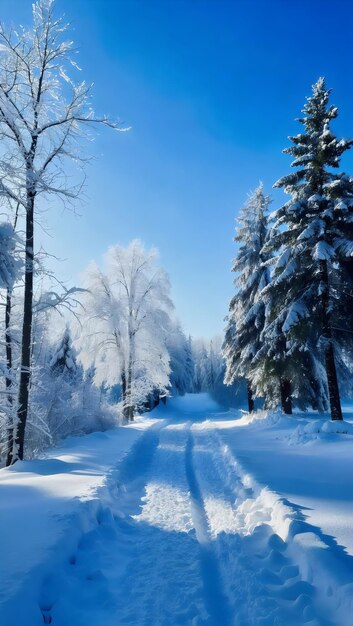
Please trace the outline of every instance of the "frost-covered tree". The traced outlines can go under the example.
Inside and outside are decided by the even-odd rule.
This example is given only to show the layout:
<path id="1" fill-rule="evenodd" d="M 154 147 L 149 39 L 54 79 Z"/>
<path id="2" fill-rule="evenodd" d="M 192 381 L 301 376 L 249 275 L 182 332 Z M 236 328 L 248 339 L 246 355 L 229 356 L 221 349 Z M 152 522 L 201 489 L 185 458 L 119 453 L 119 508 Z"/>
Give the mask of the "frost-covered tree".
<path id="1" fill-rule="evenodd" d="M 220 336 L 216 335 L 211 340 L 197 339 L 189 339 L 192 357 L 192 365 L 193 369 L 192 384 L 190 390 L 195 393 L 204 392 L 213 392 L 218 385 L 223 385 L 224 371 L 224 360 L 222 352 L 222 340 Z"/>
<path id="2" fill-rule="evenodd" d="M 210 341 L 206 343 L 206 354 L 204 354 L 201 365 L 202 369 L 202 386 L 204 390 L 210 392 L 214 391 L 219 384 L 223 385 L 224 369 L 224 360 L 222 352 L 222 339 L 219 335 L 213 337 Z"/>
<path id="3" fill-rule="evenodd" d="M 329 105 L 330 91 L 326 89 L 324 79 L 320 78 L 314 86 L 312 96 L 308 98 L 303 110 L 304 116 L 298 120 L 305 126 L 303 132 L 290 138 L 293 145 L 283 151 L 294 157 L 292 165 L 296 171 L 280 179 L 275 185 L 290 195 L 290 200 L 274 214 L 276 234 L 272 237 L 267 248 L 267 253 L 275 253 L 279 256 L 274 267 L 273 280 L 270 289 L 281 306 L 276 316 L 276 324 L 286 337 L 286 350 L 289 355 L 296 350 L 305 351 L 319 361 L 318 350 L 323 350 L 332 420 L 342 420 L 337 371 L 337 362 L 341 360 L 345 342 L 339 341 L 335 333 L 339 300 L 344 296 L 337 291 L 338 271 L 343 260 L 353 255 L 353 179 L 342 173 L 334 172 L 339 167 L 341 155 L 353 145 L 353 140 L 337 139 L 330 129 L 331 121 L 337 117 L 337 108 Z"/>
<path id="4" fill-rule="evenodd" d="M 5 360 L 0 359 L 0 369 L 5 373 L 5 382 L 7 394 L 7 402 L 6 407 L 3 407 L 7 415 L 8 428 L 7 443 L 7 464 L 10 464 L 12 459 L 13 435 L 12 422 L 13 424 L 14 392 L 13 351 L 13 341 L 11 323 L 12 294 L 15 283 L 19 280 L 22 274 L 23 264 L 20 255 L 20 238 L 16 235 L 14 226 L 8 222 L 4 222 L 0 224 L 0 290 L 5 291 L 5 321 L 4 328 Z"/>
<path id="5" fill-rule="evenodd" d="M 251 385 L 253 361 L 261 346 L 261 334 L 265 321 L 265 305 L 262 294 L 263 289 L 268 285 L 270 278 L 267 264 L 269 255 L 263 251 L 268 231 L 267 215 L 270 198 L 264 194 L 262 182 L 256 190 L 250 194 L 237 219 L 235 241 L 240 245 L 233 262 L 232 271 L 236 273 L 235 283 L 236 292 L 230 303 L 227 325 L 223 349 L 226 360 L 226 371 L 225 380 L 226 384 L 232 384 L 236 379 L 245 378 L 248 384 L 248 403 L 249 413 L 254 410 L 253 390 Z"/>
<path id="6" fill-rule="evenodd" d="M 139 240 L 134 240 L 125 248 L 121 246 L 112 246 L 106 255 L 106 273 L 102 273 L 94 263 L 88 270 L 86 284 L 88 292 L 84 299 L 84 305 L 86 313 L 82 334 L 79 343 L 82 347 L 81 357 L 85 366 L 94 364 L 96 368 L 96 382 L 113 385 L 120 381 L 122 390 L 123 409 L 126 419 L 132 420 L 135 408 L 142 405 L 150 393 L 157 391 L 163 395 L 168 391 L 170 370 L 166 336 L 170 328 L 174 309 L 169 295 L 170 287 L 167 275 L 157 264 L 157 254 L 155 250 L 145 251 Z"/>
<path id="7" fill-rule="evenodd" d="M 75 348 L 73 347 L 71 335 L 68 325 L 66 327 L 64 333 L 54 351 L 50 363 L 51 370 L 54 376 L 63 377 L 73 384 L 81 374 L 81 369 L 77 363 L 77 356 Z"/>
<path id="8" fill-rule="evenodd" d="M 114 409 L 101 400 L 100 390 L 94 385 L 92 371 L 83 372 L 82 366 L 78 363 L 76 351 L 72 344 L 71 333 L 68 326 L 62 333 L 58 340 L 53 344 L 50 338 L 50 331 L 58 314 L 55 310 L 50 309 L 36 314 L 34 319 L 33 334 L 33 362 L 25 453 L 26 458 L 36 455 L 40 451 L 69 435 L 77 435 L 113 427 L 117 422 L 117 414 L 114 414 Z"/>
<path id="9" fill-rule="evenodd" d="M 42 368 L 38 373 L 34 372 L 34 379 L 37 384 L 33 394 L 33 404 L 37 407 L 37 411 L 42 414 L 52 441 L 69 434 L 85 431 L 84 423 L 85 417 L 82 410 L 83 406 L 83 373 L 82 366 L 78 364 L 76 350 L 73 346 L 70 328 L 66 326 L 62 335 L 59 340 L 42 359 Z M 43 389 L 43 379 L 46 383 L 47 389 Z"/>
<path id="10" fill-rule="evenodd" d="M 172 395 L 184 395 L 185 393 L 193 391 L 194 364 L 192 355 L 191 340 L 187 339 L 179 324 L 173 324 L 170 330 L 167 334 L 166 340 L 166 344 L 170 360 L 170 390 Z"/>
<path id="11" fill-rule="evenodd" d="M 283 322 L 280 317 L 281 299 L 277 299 L 275 290 L 273 302 L 268 300 L 269 293 L 264 293 L 264 299 L 266 303 L 266 314 L 264 330 L 261 335 L 261 347 L 254 360 L 252 382 L 257 395 L 265 398 L 265 406 L 270 409 L 280 405 L 284 413 L 291 414 L 293 401 L 303 411 L 309 406 L 321 412 L 327 410 L 327 388 L 324 369 L 321 361 L 314 350 L 310 351 L 299 341 L 289 344 L 285 334 L 282 329 Z M 311 344 L 308 335 L 307 345 Z"/>
<path id="12" fill-rule="evenodd" d="M 14 227 L 8 222 L 4 222 L 0 224 L 0 289 L 11 291 L 15 283 L 18 279 L 22 268 L 22 263 L 19 254 L 18 246 L 19 238 L 15 233 Z"/>
<path id="13" fill-rule="evenodd" d="M 192 358 L 194 366 L 193 379 L 193 392 L 198 393 L 205 390 L 205 375 L 206 371 L 205 365 L 207 361 L 207 351 L 204 339 L 192 339 L 191 343 L 192 353 Z"/>
<path id="14" fill-rule="evenodd" d="M 53 0 L 38 0 L 33 6 L 33 26 L 28 29 L 23 27 L 7 31 L 0 26 L 0 128 L 1 151 L 0 160 L 0 194 L 18 205 L 24 218 L 25 242 L 25 277 L 23 307 L 21 367 L 20 376 L 17 423 L 12 461 L 23 458 L 23 454 L 31 371 L 31 349 L 33 314 L 34 244 L 34 227 L 41 197 L 55 196 L 70 201 L 77 197 L 80 186 L 70 187 L 65 172 L 65 162 L 82 162 L 82 151 L 78 150 L 82 128 L 96 123 L 111 124 L 106 118 L 96 118 L 89 103 L 91 87 L 83 82 L 77 84 L 70 75 L 77 66 L 74 58 L 75 52 L 72 42 L 64 38 L 68 29 L 60 18 L 54 17 Z"/>

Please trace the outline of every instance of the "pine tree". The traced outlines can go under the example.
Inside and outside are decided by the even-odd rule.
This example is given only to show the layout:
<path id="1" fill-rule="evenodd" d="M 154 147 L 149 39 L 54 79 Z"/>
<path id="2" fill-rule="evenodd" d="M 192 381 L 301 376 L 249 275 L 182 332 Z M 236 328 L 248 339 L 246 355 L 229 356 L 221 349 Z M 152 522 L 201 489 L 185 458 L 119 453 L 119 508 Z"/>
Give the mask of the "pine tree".
<path id="1" fill-rule="evenodd" d="M 228 321 L 223 349 L 226 360 L 226 372 L 225 381 L 229 386 L 238 378 L 246 378 L 248 385 L 248 401 L 249 413 L 254 410 L 253 392 L 251 384 L 253 360 L 261 346 L 261 334 L 265 321 L 265 306 L 262 296 L 262 292 L 270 280 L 269 271 L 267 267 L 268 255 L 262 251 L 267 238 L 268 229 L 267 220 L 267 213 L 270 200 L 269 196 L 264 195 L 262 182 L 256 190 L 250 194 L 237 219 L 238 225 L 236 230 L 235 241 L 240 244 L 239 249 L 233 263 L 232 271 L 237 274 L 234 282 L 237 289 L 236 293 L 230 303 Z"/>
<path id="2" fill-rule="evenodd" d="M 340 296 L 336 286 L 339 281 L 339 268 L 344 258 L 351 256 L 353 252 L 353 179 L 342 173 L 332 171 L 339 167 L 341 155 L 353 145 L 353 140 L 337 139 L 330 129 L 331 121 L 337 117 L 337 108 L 329 105 L 330 90 L 326 90 L 324 78 L 320 78 L 313 87 L 313 95 L 308 98 L 303 110 L 304 116 L 298 120 L 305 127 L 303 132 L 290 138 L 293 145 L 283 151 L 295 157 L 291 167 L 299 168 L 294 172 L 280 179 L 275 185 L 291 196 L 289 201 L 275 213 L 275 228 L 277 232 L 266 249 L 270 253 L 277 252 L 278 258 L 274 271 L 271 289 L 280 305 L 280 311 L 277 315 L 277 324 L 286 337 L 286 353 L 290 354 L 297 350 L 311 354 L 316 361 L 320 361 L 320 348 L 323 353 L 328 386 L 332 420 L 342 420 L 336 361 L 342 361 L 342 351 L 346 342 L 342 339 L 338 343 L 336 333 L 338 304 Z M 317 386 L 321 386 L 320 381 L 316 381 Z"/>
<path id="3" fill-rule="evenodd" d="M 81 370 L 76 361 L 76 351 L 72 344 L 71 334 L 69 328 L 66 326 L 64 333 L 55 350 L 50 362 L 50 367 L 54 377 L 62 376 L 68 381 L 74 382 L 81 372 Z"/>
<path id="4" fill-rule="evenodd" d="M 185 348 L 185 375 L 187 380 L 186 391 L 190 393 L 194 392 L 194 373 L 195 365 L 193 356 L 192 345 L 192 339 L 190 335 L 189 336 Z"/>
<path id="5" fill-rule="evenodd" d="M 185 335 L 179 324 L 172 323 L 166 338 L 166 344 L 170 361 L 170 391 L 172 395 L 183 395 L 187 392 L 192 391 L 193 371 L 193 361 L 192 357 L 190 339 L 188 340 Z"/>
<path id="6" fill-rule="evenodd" d="M 253 361 L 252 384 L 257 395 L 265 398 L 265 408 L 273 408 L 280 405 L 284 414 L 291 414 L 293 401 L 302 411 L 309 405 L 320 412 L 326 411 L 328 407 L 327 400 L 327 388 L 324 369 L 320 360 L 314 350 L 307 349 L 310 342 L 307 336 L 307 345 L 303 345 L 302 341 L 288 343 L 282 329 L 283 323 L 283 318 L 281 314 L 281 299 L 276 297 L 276 291 L 270 282 L 268 289 L 264 291 L 263 296 L 266 303 L 266 314 L 264 330 L 261 334 L 261 346 Z M 273 298 L 269 301 L 269 291 Z"/>

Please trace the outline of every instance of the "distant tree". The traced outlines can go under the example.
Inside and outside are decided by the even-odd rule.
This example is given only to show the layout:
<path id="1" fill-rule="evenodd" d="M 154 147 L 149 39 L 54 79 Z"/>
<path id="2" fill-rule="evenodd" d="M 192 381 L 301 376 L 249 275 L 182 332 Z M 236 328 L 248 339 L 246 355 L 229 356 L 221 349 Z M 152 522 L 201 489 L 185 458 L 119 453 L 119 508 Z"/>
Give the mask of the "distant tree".
<path id="1" fill-rule="evenodd" d="M 198 393 L 205 390 L 205 364 L 207 360 L 207 352 L 204 340 L 200 339 L 192 339 L 191 342 L 192 356 L 192 360 L 194 365 L 193 378 L 193 392 Z"/>
<path id="2" fill-rule="evenodd" d="M 33 6 L 33 25 L 31 29 L 20 28 L 7 32 L 1 25 L 0 30 L 1 56 L 0 63 L 0 137 L 2 146 L 0 160 L 0 195 L 14 202 L 25 215 L 25 273 L 22 336 L 22 345 L 17 422 L 11 463 L 23 457 L 31 372 L 31 352 L 33 308 L 34 250 L 34 227 L 40 197 L 49 195 L 71 201 L 78 196 L 80 186 L 68 187 L 64 166 L 65 161 L 83 161 L 82 154 L 78 149 L 82 127 L 99 123 L 112 126 L 108 119 L 95 117 L 89 102 L 91 87 L 83 83 L 75 84 L 69 73 L 75 67 L 73 43 L 63 39 L 67 27 L 60 18 L 54 17 L 52 0 L 38 0 Z"/>
<path id="3" fill-rule="evenodd" d="M 157 391 L 163 396 L 168 392 L 170 368 L 166 337 L 171 325 L 170 319 L 174 311 L 169 293 L 170 287 L 167 275 L 157 264 L 157 254 L 155 250 L 146 252 L 138 240 L 134 240 L 125 248 L 118 246 L 111 247 L 106 256 L 107 273 L 103 274 L 94 263 L 87 272 L 87 284 L 88 292 L 84 299 L 86 314 L 81 344 L 84 352 L 83 359 L 86 366 L 94 363 L 96 368 L 96 382 L 100 383 L 105 382 L 111 385 L 121 382 L 124 415 L 127 420 L 132 420 L 135 408 L 142 405 L 150 393 Z"/>
<path id="4" fill-rule="evenodd" d="M 188 392 L 192 392 L 193 370 L 194 366 L 190 341 L 186 337 L 179 324 L 173 324 L 166 337 L 166 345 L 170 360 L 170 376 L 171 394 L 176 395 L 183 395 Z"/>
<path id="5" fill-rule="evenodd" d="M 68 326 L 66 326 L 64 333 L 55 349 L 50 362 L 50 368 L 54 376 L 64 378 L 68 381 L 74 383 L 81 372 L 81 369 L 78 365 L 76 357 L 77 355 L 72 343 L 71 333 Z"/>
<path id="6" fill-rule="evenodd" d="M 353 140 L 337 139 L 330 129 L 331 121 L 337 117 L 337 108 L 329 105 L 330 91 L 326 89 L 324 79 L 320 78 L 313 87 L 313 95 L 308 98 L 303 110 L 305 116 L 299 120 L 304 125 L 304 132 L 291 138 L 293 145 L 284 151 L 295 157 L 292 166 L 298 170 L 279 180 L 275 186 L 281 188 L 291 196 L 289 201 L 275 213 L 275 228 L 278 232 L 271 240 L 265 251 L 270 254 L 275 253 L 279 256 L 274 271 L 272 284 L 270 288 L 281 307 L 275 322 L 286 336 L 286 352 L 291 355 L 296 348 L 319 360 L 318 350 L 323 350 L 332 420 L 341 420 L 342 416 L 337 371 L 337 361 L 343 362 L 342 352 L 349 343 L 348 335 L 338 337 L 335 329 L 338 325 L 337 312 L 343 295 L 337 289 L 339 269 L 346 258 L 353 254 L 353 179 L 342 173 L 333 172 L 339 165 L 341 155 L 353 145 Z"/>
<path id="7" fill-rule="evenodd" d="M 268 234 L 268 222 L 267 215 L 270 198 L 264 194 L 262 182 L 256 190 L 250 194 L 237 219 L 237 224 L 235 239 L 239 246 L 232 269 L 236 274 L 235 282 L 236 292 L 230 303 L 227 325 L 223 347 L 224 355 L 226 359 L 226 369 L 225 380 L 226 384 L 233 384 L 238 378 L 246 378 L 248 386 L 248 407 L 250 413 L 254 410 L 253 390 L 251 382 L 252 376 L 253 361 L 261 346 L 261 335 L 265 322 L 265 305 L 262 294 L 263 290 L 269 283 L 270 279 L 269 270 L 267 266 L 269 257 L 263 250 Z"/>
<path id="8" fill-rule="evenodd" d="M 194 371 L 195 365 L 193 356 L 192 343 L 192 339 L 190 335 L 189 335 L 185 349 L 185 375 L 187 378 L 186 391 L 192 393 L 194 390 L 193 384 L 194 382 Z"/>

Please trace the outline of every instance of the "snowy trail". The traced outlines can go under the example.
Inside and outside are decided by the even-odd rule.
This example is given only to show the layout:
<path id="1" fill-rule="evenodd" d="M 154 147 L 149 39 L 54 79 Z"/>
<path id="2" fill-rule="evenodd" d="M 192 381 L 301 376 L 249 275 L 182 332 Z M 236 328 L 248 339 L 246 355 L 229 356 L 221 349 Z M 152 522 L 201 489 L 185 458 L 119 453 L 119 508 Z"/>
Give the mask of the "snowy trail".
<path id="1" fill-rule="evenodd" d="M 194 454 L 194 437 L 189 433 L 186 449 L 186 473 L 190 491 L 192 516 L 197 539 L 200 545 L 200 561 L 205 597 L 205 603 L 209 613 L 211 620 L 214 624 L 220 624 L 227 626 L 232 623 L 228 601 L 223 589 L 223 582 L 220 575 L 219 565 L 211 543 L 211 537 L 208 519 L 206 514 L 205 505 L 195 471 L 193 458 Z"/>
<path id="2" fill-rule="evenodd" d="M 267 487 L 260 487 L 251 475 L 245 473 L 234 454 L 228 447 L 218 426 L 221 415 L 216 412 L 181 411 L 175 415 L 164 415 L 168 420 L 157 420 L 144 432 L 108 479 L 110 499 L 96 508 L 96 523 L 83 533 L 63 567 L 55 567 L 43 580 L 39 599 L 40 619 L 32 625 L 51 624 L 55 626 L 282 626 L 350 626 L 338 600 L 333 593 L 329 558 L 325 570 L 318 558 L 326 549 L 314 528 L 302 521 L 293 508 Z M 16 621 L 17 626 L 32 626 L 20 620 Z"/>
<path id="3" fill-rule="evenodd" d="M 189 421 L 154 427 L 139 440 L 120 468 L 115 502 L 111 510 L 105 512 L 97 528 L 84 537 L 74 558 L 70 583 L 62 597 L 46 612 L 45 601 L 42 607 L 45 623 L 75 626 L 87 625 L 176 626 L 189 625 L 226 626 L 306 624 L 323 626 L 336 623 L 327 618 L 329 607 L 325 607 L 325 619 L 316 599 L 317 590 L 300 576 L 299 568 L 290 556 L 287 544 L 275 531 L 274 517 L 279 519 L 279 531 L 286 522 L 288 511 L 276 511 L 268 493 L 257 496 L 238 471 L 237 462 L 230 454 L 215 431 L 202 431 L 202 424 Z"/>

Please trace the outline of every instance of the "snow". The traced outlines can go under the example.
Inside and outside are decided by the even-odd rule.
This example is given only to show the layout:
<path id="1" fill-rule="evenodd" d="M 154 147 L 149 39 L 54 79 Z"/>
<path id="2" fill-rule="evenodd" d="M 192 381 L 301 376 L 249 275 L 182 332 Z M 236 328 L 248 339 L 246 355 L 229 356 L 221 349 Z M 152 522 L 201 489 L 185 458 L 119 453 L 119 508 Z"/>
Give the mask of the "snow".
<path id="1" fill-rule="evenodd" d="M 315 244 L 313 251 L 313 258 L 317 260 L 326 260 L 330 259 L 335 256 L 335 252 L 333 248 L 327 242 L 323 241 L 319 241 L 319 242 Z"/>
<path id="2" fill-rule="evenodd" d="M 316 414 L 296 414 L 290 417 L 264 411 L 250 416 L 234 410 L 227 411 L 204 393 L 172 399 L 135 423 L 112 431 L 70 439 L 38 460 L 22 462 L 0 473 L 1 596 L 0 623 L 33 626 L 52 623 L 56 626 L 208 626 L 300 624 L 350 626 L 353 606 L 353 543 L 351 538 L 353 463 L 353 427 L 348 414 L 342 426 Z"/>
<path id="3" fill-rule="evenodd" d="M 284 323 L 282 326 L 282 332 L 286 333 L 294 326 L 297 324 L 299 320 L 309 315 L 309 311 L 304 303 L 300 301 L 297 301 L 288 307 L 288 312 Z"/>
<path id="4" fill-rule="evenodd" d="M 0 223 L 0 289 L 7 289 L 11 290 L 16 280 L 18 280 L 22 266 L 22 262 L 19 258 L 18 252 L 16 252 L 16 247 L 20 241 L 18 236 L 15 234 L 13 226 L 6 222 Z"/>
<path id="5" fill-rule="evenodd" d="M 224 422 L 217 427 L 222 429 L 222 435 L 229 444 L 244 468 L 260 481 L 302 509 L 308 521 L 319 528 L 325 533 L 334 536 L 339 544 L 344 546 L 348 553 L 353 555 L 353 542 L 351 530 L 353 511 L 353 499 L 351 495 L 353 484 L 353 425 L 349 422 L 332 422 L 326 418 L 317 419 L 317 415 L 310 416 L 300 414 L 290 417 L 263 412 L 258 416 L 247 416 L 236 422 Z M 233 431 L 236 427 L 236 437 Z"/>
<path id="6" fill-rule="evenodd" d="M 101 433 L 95 433 L 81 437 L 69 437 L 62 446 L 54 449 L 38 460 L 17 462 L 11 469 L 0 470 L 0 522 L 1 552 L 2 556 L 0 564 L 0 600 L 11 600 L 21 588 L 21 584 L 29 585 L 33 589 L 40 583 L 33 572 L 39 567 L 40 571 L 39 576 L 43 576 L 50 553 L 69 553 L 79 536 L 95 523 L 95 518 L 102 508 L 101 500 L 107 498 L 107 483 L 111 470 L 123 457 L 135 442 L 154 421 L 145 419 L 132 425 Z M 49 570 L 53 563 L 48 563 Z M 0 618 L 0 624 L 5 622 Z"/>

